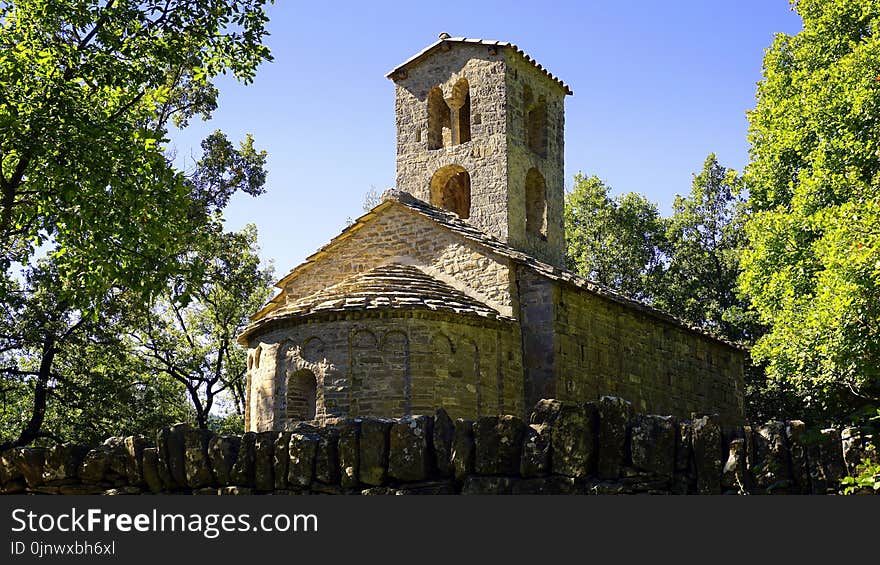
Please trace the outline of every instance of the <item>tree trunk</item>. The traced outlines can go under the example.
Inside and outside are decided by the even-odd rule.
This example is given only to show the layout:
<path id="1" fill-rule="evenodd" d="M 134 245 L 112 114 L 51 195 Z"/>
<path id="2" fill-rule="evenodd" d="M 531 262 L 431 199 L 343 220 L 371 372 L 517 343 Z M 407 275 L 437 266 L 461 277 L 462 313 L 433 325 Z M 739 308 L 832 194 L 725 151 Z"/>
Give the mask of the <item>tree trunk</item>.
<path id="1" fill-rule="evenodd" d="M 55 344 L 55 337 L 47 336 L 44 344 L 40 366 L 35 386 L 33 406 L 30 420 L 21 432 L 16 440 L 11 441 L 0 444 L 0 452 L 11 448 L 26 446 L 30 444 L 39 437 L 45 417 L 48 393 L 48 384 L 51 373 L 52 364 L 56 353 Z"/>

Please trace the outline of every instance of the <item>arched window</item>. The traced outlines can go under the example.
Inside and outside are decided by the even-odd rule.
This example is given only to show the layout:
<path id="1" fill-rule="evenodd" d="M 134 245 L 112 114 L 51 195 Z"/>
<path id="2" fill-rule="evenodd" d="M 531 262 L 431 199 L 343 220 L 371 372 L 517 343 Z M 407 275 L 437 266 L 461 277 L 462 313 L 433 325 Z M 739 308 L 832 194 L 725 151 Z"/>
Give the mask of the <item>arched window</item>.
<path id="1" fill-rule="evenodd" d="M 439 87 L 435 87 L 428 93 L 428 149 L 439 149 L 448 143 L 444 142 L 447 137 L 451 138 L 451 132 L 450 109 L 443 97 L 442 91 Z"/>
<path id="2" fill-rule="evenodd" d="M 453 87 L 450 99 L 444 99 L 442 91 L 439 86 L 433 88 L 429 91 L 427 99 L 428 111 L 428 149 L 438 149 L 471 141 L 471 99 L 469 93 L 469 82 L 462 77 Z"/>
<path id="3" fill-rule="evenodd" d="M 313 372 L 307 369 L 302 369 L 289 375 L 287 379 L 287 417 L 292 420 L 297 421 L 305 421 L 315 419 L 317 412 L 317 383 L 316 378 Z"/>
<path id="4" fill-rule="evenodd" d="M 546 101 L 542 95 L 535 104 L 528 108 L 526 116 L 527 122 L 527 140 L 529 148 L 535 153 L 543 157 L 546 156 L 547 146 L 547 118 Z"/>
<path id="5" fill-rule="evenodd" d="M 469 84 L 467 80 L 462 78 L 453 86 L 452 95 L 448 102 L 453 117 L 452 144 L 459 144 L 471 141 L 470 120 L 471 102 L 469 92 Z"/>
<path id="6" fill-rule="evenodd" d="M 468 172 L 462 167 L 458 165 L 449 165 L 436 170 L 430 182 L 430 204 L 452 212 L 464 219 L 469 218 L 471 201 L 470 178 Z"/>
<path id="7" fill-rule="evenodd" d="M 527 173 L 525 182 L 526 222 L 526 231 L 546 238 L 547 222 L 547 215 L 546 192 L 545 180 L 539 171 L 533 167 Z"/>

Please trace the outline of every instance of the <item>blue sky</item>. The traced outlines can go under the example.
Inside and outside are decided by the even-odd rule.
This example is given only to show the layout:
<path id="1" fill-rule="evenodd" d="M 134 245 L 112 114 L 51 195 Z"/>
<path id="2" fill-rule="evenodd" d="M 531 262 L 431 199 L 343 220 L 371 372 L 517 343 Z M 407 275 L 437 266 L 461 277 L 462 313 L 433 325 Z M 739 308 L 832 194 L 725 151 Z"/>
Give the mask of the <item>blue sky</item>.
<path id="1" fill-rule="evenodd" d="M 381 191 L 395 183 L 394 86 L 384 74 L 437 39 L 438 33 L 514 42 L 571 87 L 575 94 L 566 99 L 565 147 L 566 189 L 575 173 L 597 174 L 613 187 L 615 193 L 634 191 L 647 195 L 667 214 L 676 193 L 685 193 L 708 152 L 716 152 L 722 164 L 741 170 L 748 158 L 746 111 L 754 106 L 755 83 L 760 79 L 762 55 L 776 32 L 798 33 L 802 23 L 785 0 L 741 0 L 726 2 L 703 0 L 638 1 L 506 2 L 293 2 L 281 0 L 269 8 L 271 36 L 267 42 L 276 60 L 260 68 L 255 83 L 245 87 L 225 78 L 218 80 L 220 104 L 212 119 L 171 135 L 180 160 L 198 156 L 199 141 L 216 128 L 223 130 L 235 141 L 252 132 L 257 147 L 269 151 L 267 193 L 259 198 L 236 196 L 225 213 L 230 230 L 252 222 L 258 226 L 262 258 L 273 261 L 280 277 L 345 227 L 346 218 L 360 215 L 364 195 L 372 186 Z"/>

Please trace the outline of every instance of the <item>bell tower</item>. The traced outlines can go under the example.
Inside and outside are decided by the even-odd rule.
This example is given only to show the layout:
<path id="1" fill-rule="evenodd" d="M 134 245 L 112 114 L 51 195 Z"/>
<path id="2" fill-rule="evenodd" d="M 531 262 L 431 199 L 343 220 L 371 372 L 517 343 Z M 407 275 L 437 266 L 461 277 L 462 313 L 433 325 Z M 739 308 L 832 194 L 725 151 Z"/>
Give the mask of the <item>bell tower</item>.
<path id="1" fill-rule="evenodd" d="M 387 74 L 395 84 L 395 107 L 397 134 L 397 188 L 455 214 L 486 233 L 541 260 L 560 267 L 564 266 L 563 192 L 564 188 L 564 99 L 572 90 L 517 47 L 511 43 L 449 36 L 443 32 L 438 40 Z"/>

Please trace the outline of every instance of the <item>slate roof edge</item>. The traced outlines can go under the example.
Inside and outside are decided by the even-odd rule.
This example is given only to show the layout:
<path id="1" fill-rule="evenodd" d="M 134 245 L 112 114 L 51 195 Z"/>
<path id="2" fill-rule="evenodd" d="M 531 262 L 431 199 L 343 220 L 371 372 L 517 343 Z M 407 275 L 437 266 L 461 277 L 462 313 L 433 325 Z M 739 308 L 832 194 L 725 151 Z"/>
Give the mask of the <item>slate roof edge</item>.
<path id="1" fill-rule="evenodd" d="M 437 208 L 404 191 L 390 189 L 383 194 L 381 203 L 358 218 L 329 242 L 307 258 L 276 283 L 276 287 L 283 288 L 291 280 L 313 265 L 315 261 L 332 248 L 350 237 L 380 213 L 391 206 L 398 205 L 429 220 L 434 221 L 439 227 L 475 243 L 492 253 L 530 268 L 535 272 L 550 279 L 567 284 L 631 308 L 741 351 L 749 351 L 747 346 L 733 342 L 641 301 L 627 297 L 613 290 L 572 272 L 543 262 L 510 246 L 460 219 L 452 213 Z M 265 319 L 265 315 L 272 310 L 284 294 L 283 290 L 250 319 L 255 322 Z"/>
<path id="2" fill-rule="evenodd" d="M 394 68 L 385 77 L 395 81 L 395 76 L 407 67 L 417 63 L 426 58 L 444 44 L 452 43 L 478 45 L 483 45 L 490 47 L 507 48 L 523 58 L 526 62 L 530 64 L 562 88 L 566 95 L 571 95 L 574 93 L 567 84 L 551 73 L 518 46 L 512 43 L 494 40 L 486 40 L 477 38 L 455 37 L 448 37 L 439 39 Z"/>

